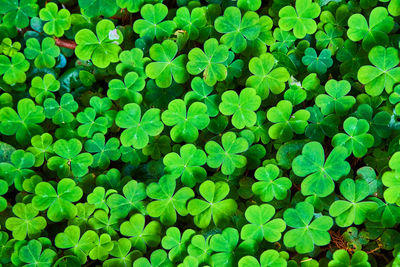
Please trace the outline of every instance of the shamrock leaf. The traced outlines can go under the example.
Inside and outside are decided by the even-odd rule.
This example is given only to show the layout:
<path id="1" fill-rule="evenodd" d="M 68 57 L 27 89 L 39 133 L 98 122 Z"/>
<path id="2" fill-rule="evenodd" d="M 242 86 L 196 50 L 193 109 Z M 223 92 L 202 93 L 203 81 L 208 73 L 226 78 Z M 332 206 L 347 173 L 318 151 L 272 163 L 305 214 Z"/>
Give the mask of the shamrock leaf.
<path id="1" fill-rule="evenodd" d="M 245 138 L 241 137 L 237 138 L 236 134 L 232 132 L 224 133 L 221 139 L 222 147 L 214 141 L 207 142 L 205 146 L 205 150 L 208 154 L 207 161 L 207 165 L 212 168 L 218 168 L 222 165 L 221 170 L 223 174 L 227 175 L 231 174 L 238 168 L 242 168 L 246 165 L 247 161 L 246 157 L 242 155 L 237 155 L 244 152 L 248 149 L 249 145 Z"/>
<path id="2" fill-rule="evenodd" d="M 147 145 L 149 141 L 149 136 L 155 136 L 161 133 L 164 127 L 160 119 L 160 110 L 155 108 L 148 109 L 141 117 L 141 110 L 140 106 L 134 103 L 129 104 L 125 105 L 123 110 L 118 112 L 115 121 L 116 125 L 122 128 L 127 128 L 121 134 L 120 138 L 123 146 L 132 146 L 137 149 L 141 149 Z"/>
<path id="3" fill-rule="evenodd" d="M 373 146 L 374 142 L 374 137 L 370 134 L 366 133 L 369 131 L 369 124 L 367 120 L 361 119 L 357 119 L 353 117 L 349 117 L 343 122 L 343 127 L 346 134 L 342 133 L 339 133 L 334 136 L 332 140 L 333 147 L 342 146 L 346 147 L 349 153 L 353 153 L 355 157 L 359 158 L 365 156 L 369 148 Z"/>
<path id="4" fill-rule="evenodd" d="M 34 240 L 30 240 L 26 245 L 21 247 L 18 254 L 19 259 L 26 264 L 23 266 L 42 267 L 48 267 L 53 266 L 53 262 L 58 254 L 54 250 L 47 248 L 42 251 L 42 245 L 40 241 Z"/>
<path id="5" fill-rule="evenodd" d="M 96 243 L 96 245 L 89 253 L 89 257 L 93 260 L 99 260 L 103 261 L 107 259 L 109 255 L 109 252 L 113 249 L 114 245 L 109 234 L 102 234 L 101 235 Z"/>
<path id="6" fill-rule="evenodd" d="M 193 91 L 190 91 L 186 93 L 184 99 L 186 104 L 194 102 L 199 101 L 203 102 L 207 107 L 207 113 L 210 117 L 214 117 L 218 115 L 219 111 L 218 106 L 219 100 L 219 96 L 216 94 L 210 95 L 213 91 L 213 87 L 207 85 L 204 81 L 204 80 L 199 77 L 194 77 L 191 83 L 191 87 Z"/>
<path id="7" fill-rule="evenodd" d="M 327 49 L 323 49 L 318 57 L 317 53 L 314 48 L 307 48 L 304 53 L 306 54 L 302 57 L 302 63 L 307 66 L 307 71 L 314 73 L 316 73 L 320 75 L 326 73 L 328 69 L 329 68 L 333 65 L 333 61 L 331 58 L 331 51 Z"/>
<path id="8" fill-rule="evenodd" d="M 146 252 L 147 247 L 156 247 L 160 243 L 161 237 L 160 239 L 161 226 L 158 221 L 152 221 L 145 225 L 145 217 L 141 214 L 135 214 L 130 217 L 129 221 L 126 221 L 121 224 L 120 229 L 121 234 L 129 237 L 133 247 L 138 249 L 143 252 Z"/>
<path id="9" fill-rule="evenodd" d="M 292 185 L 291 181 L 287 177 L 282 177 L 278 178 L 279 176 L 279 168 L 275 165 L 269 164 L 264 167 L 259 167 L 255 172 L 255 178 L 260 181 L 255 183 L 252 186 L 252 190 L 255 195 L 259 197 L 264 202 L 268 202 L 275 198 L 279 200 L 283 200 L 286 198 L 288 191 Z"/>
<path id="10" fill-rule="evenodd" d="M 391 203 L 395 203 L 400 206 L 399 204 L 400 202 L 400 197 L 398 193 L 400 188 L 400 169 L 398 163 L 399 165 L 400 159 L 400 152 L 395 152 L 392 156 L 389 161 L 389 166 L 393 171 L 385 171 L 382 177 L 382 183 L 387 187 L 388 187 L 384 192 L 384 198 L 386 202 Z"/>
<path id="11" fill-rule="evenodd" d="M 17 53 L 12 56 L 11 55 L 11 60 L 7 57 L 3 55 L 0 55 L 0 75 L 3 75 L 3 78 L 4 82 L 10 85 L 14 85 L 16 83 L 21 83 L 25 82 L 26 78 L 26 76 L 25 72 L 28 71 L 28 70 L 30 66 L 29 62 L 25 59 L 24 54 L 17 52 Z"/>
<path id="12" fill-rule="evenodd" d="M 225 224 L 230 221 L 233 214 L 235 214 L 237 207 L 235 200 L 231 199 L 225 199 L 229 192 L 229 187 L 227 183 L 221 181 L 215 183 L 209 180 L 202 183 L 199 188 L 200 195 L 206 200 L 197 199 L 193 199 L 188 202 L 187 210 L 194 218 L 194 224 L 200 228 L 206 228 L 210 223 L 212 219 L 214 223 L 218 227 Z"/>
<path id="13" fill-rule="evenodd" d="M 89 153 L 80 153 L 82 149 L 82 143 L 77 139 L 73 138 L 69 140 L 60 139 L 56 141 L 53 146 L 53 150 L 57 156 L 53 156 L 48 160 L 47 165 L 50 170 L 57 171 L 58 176 L 63 176 L 72 175 L 76 177 L 80 177 L 84 175 L 88 172 L 88 168 L 93 162 L 93 156 Z"/>
<path id="14" fill-rule="evenodd" d="M 316 33 L 315 37 L 317 40 L 316 47 L 320 50 L 327 48 L 331 51 L 332 54 L 335 54 L 337 50 L 343 46 L 344 42 L 343 37 L 342 39 L 343 31 L 339 28 L 335 27 L 333 24 L 327 23 L 324 27 L 324 31 L 321 30 Z"/>
<path id="15" fill-rule="evenodd" d="M 23 144 L 27 144 L 33 136 L 37 134 L 41 134 L 43 131 L 42 127 L 38 125 L 44 121 L 45 119 L 42 106 L 36 106 L 32 100 L 25 98 L 18 101 L 17 109 L 18 113 L 13 109 L 9 107 L 4 107 L 0 109 L 0 132 L 5 135 L 9 136 L 16 135 L 16 139 L 18 143 Z"/>
<path id="16" fill-rule="evenodd" d="M 248 78 L 246 82 L 246 86 L 254 88 L 259 96 L 264 100 L 268 97 L 270 91 L 275 94 L 281 93 L 285 88 L 285 83 L 289 78 L 289 73 L 284 67 L 280 67 L 274 68 L 276 61 L 273 55 L 269 53 L 265 53 L 257 57 L 252 58 L 249 63 L 249 70 L 253 75 Z"/>
<path id="17" fill-rule="evenodd" d="M 46 99 L 43 103 L 44 111 L 45 116 L 52 119 L 53 123 L 60 125 L 72 122 L 75 118 L 72 112 L 75 112 L 78 108 L 78 103 L 74 99 L 72 95 L 68 93 L 63 94 L 59 102 L 59 103 L 54 99 L 50 98 Z"/>
<path id="18" fill-rule="evenodd" d="M 310 204 L 306 202 L 301 202 L 296 205 L 296 207 L 285 210 L 283 217 L 287 225 L 294 229 L 287 231 L 284 237 L 284 244 L 288 247 L 295 247 L 296 251 L 302 254 L 312 252 L 316 246 L 323 246 L 329 244 L 331 238 L 328 231 L 333 225 L 333 221 L 331 217 L 327 216 L 320 216 L 313 220 L 314 211 L 314 207 Z"/>
<path id="19" fill-rule="evenodd" d="M 224 92 L 221 98 L 222 102 L 219 106 L 221 113 L 225 115 L 232 115 L 232 123 L 234 127 L 238 129 L 242 129 L 246 126 L 247 127 L 253 126 L 256 122 L 256 115 L 255 111 L 260 107 L 261 103 L 261 99 L 257 94 L 256 96 L 256 91 L 252 88 L 246 88 L 240 91 L 240 96 L 234 91 L 231 90 Z"/>
<path id="20" fill-rule="evenodd" d="M 190 105 L 186 112 L 186 106 L 184 101 L 180 99 L 177 99 L 170 102 L 168 106 L 168 110 L 164 111 L 161 117 L 165 125 L 169 126 L 173 126 L 170 133 L 171 139 L 175 142 L 180 142 L 184 141 L 188 143 L 191 143 L 197 140 L 198 136 L 198 130 L 201 130 L 207 127 L 210 121 L 209 117 L 207 114 L 207 107 L 204 103 L 196 102 Z"/>
<path id="21" fill-rule="evenodd" d="M 138 259 L 134 261 L 133 267 L 145 267 L 162 266 L 169 267 L 173 266 L 171 262 L 169 261 L 167 253 L 163 250 L 162 249 L 158 249 L 158 250 L 153 251 L 150 256 L 149 259 L 145 257 L 138 258 Z"/>
<path id="22" fill-rule="evenodd" d="M 19 190 L 22 190 L 22 185 L 23 181 L 34 174 L 34 171 L 30 169 L 35 164 L 35 158 L 33 154 L 29 152 L 25 152 L 24 150 L 15 150 L 11 155 L 10 159 L 10 163 L 8 162 L 0 162 L 0 176 L 10 185 L 14 183 L 16 188 Z"/>
<path id="23" fill-rule="evenodd" d="M 145 80 L 138 76 L 137 72 L 130 72 L 125 75 L 124 82 L 118 79 L 114 79 L 109 82 L 109 89 L 107 92 L 107 96 L 112 100 L 116 100 L 120 99 L 121 103 L 129 103 L 133 102 L 138 104 L 142 102 L 142 96 L 139 92 L 143 90 L 145 86 Z"/>
<path id="24" fill-rule="evenodd" d="M 2 180 L 0 180 L 0 212 L 4 211 L 7 207 L 7 201 L 2 195 L 6 194 L 8 190 L 8 183 L 6 181 Z"/>
<path id="25" fill-rule="evenodd" d="M 44 78 L 38 76 L 34 77 L 31 82 L 31 87 L 29 90 L 29 94 L 34 98 L 35 98 L 36 103 L 41 104 L 48 98 L 55 98 L 54 92 L 58 91 L 60 87 L 60 82 L 51 74 L 46 74 L 42 77 Z"/>
<path id="26" fill-rule="evenodd" d="M 287 141 L 293 139 L 293 133 L 300 134 L 304 133 L 305 129 L 308 125 L 307 121 L 310 117 L 310 113 L 306 110 L 299 110 L 292 114 L 293 106 L 291 102 L 286 100 L 280 100 L 276 106 L 269 109 L 267 115 L 268 120 L 274 123 L 269 129 L 268 132 L 269 136 L 273 139 L 279 139 L 283 141 Z"/>
<path id="27" fill-rule="evenodd" d="M 354 105 L 356 101 L 353 96 L 345 96 L 351 91 L 351 86 L 349 82 L 345 80 L 339 81 L 332 79 L 325 84 L 325 90 L 328 94 L 322 94 L 317 96 L 315 100 L 316 105 L 320 108 L 322 113 L 326 115 L 333 113 L 340 114 L 344 114 Z"/>
<path id="28" fill-rule="evenodd" d="M 282 30 L 287 31 L 293 30 L 294 35 L 298 39 L 302 39 L 308 34 L 312 34 L 316 32 L 317 28 L 316 22 L 313 19 L 318 17 L 321 11 L 320 6 L 316 3 L 312 2 L 312 0 L 296 0 L 295 4 L 295 8 L 289 5 L 282 8 L 279 12 L 279 26 Z"/>
<path id="29" fill-rule="evenodd" d="M 302 150 L 302 154 L 298 156 L 293 160 L 292 167 L 293 171 L 297 176 L 306 177 L 301 184 L 301 191 L 303 195 L 310 195 L 315 194 L 320 197 L 326 197 L 334 191 L 334 181 L 338 181 L 342 177 L 346 175 L 350 172 L 350 164 L 345 159 L 349 156 L 347 149 L 340 146 L 333 149 L 325 161 L 324 150 L 321 144 L 317 142 L 312 142 L 305 144 Z"/>
<path id="30" fill-rule="evenodd" d="M 47 160 L 53 152 L 53 138 L 51 134 L 45 133 L 41 135 L 36 135 L 31 139 L 32 147 L 28 147 L 27 151 L 31 152 L 35 157 L 35 165 L 33 166 L 38 167 L 43 165 L 45 159 Z"/>
<path id="31" fill-rule="evenodd" d="M 279 241 L 281 238 L 281 233 L 285 230 L 286 226 L 285 222 L 281 219 L 271 219 L 275 214 L 275 208 L 268 204 L 263 204 L 259 206 L 253 205 L 247 208 L 245 212 L 245 216 L 246 220 L 251 223 L 243 226 L 241 232 L 241 238 L 245 240 L 249 239 L 253 239 L 259 243 L 264 239 L 269 242 L 273 243 Z"/>
<path id="32" fill-rule="evenodd" d="M 144 64 L 151 60 L 148 58 L 143 58 L 143 51 L 138 48 L 134 48 L 130 50 L 125 50 L 120 53 L 119 57 L 120 63 L 117 64 L 116 68 L 116 72 L 121 76 L 125 76 L 127 73 L 132 72 L 136 72 L 139 76 L 141 78 L 146 78 L 144 68 Z"/>
<path id="33" fill-rule="evenodd" d="M 55 238 L 55 246 L 64 249 L 68 249 L 67 251 L 75 255 L 79 258 L 81 264 L 83 264 L 87 261 L 87 257 L 91 249 L 93 249 L 98 241 L 99 237 L 98 237 L 97 233 L 92 230 L 85 231 L 81 237 L 81 231 L 79 227 L 75 225 L 70 225 L 65 228 L 64 232 L 58 233 Z"/>
<path id="34" fill-rule="evenodd" d="M 376 46 L 372 48 L 368 54 L 368 59 L 374 66 L 369 65 L 363 66 L 359 69 L 357 75 L 358 79 L 361 83 L 365 85 L 365 89 L 366 93 L 372 96 L 379 96 L 383 91 L 385 89 L 387 93 L 391 93 L 393 88 L 394 84 L 400 81 L 400 67 L 396 67 L 400 62 L 397 49 L 391 47 L 387 48 L 380 46 Z"/>
<path id="35" fill-rule="evenodd" d="M 190 11 L 186 6 L 179 8 L 176 12 L 176 17 L 173 19 L 179 29 L 186 31 L 190 40 L 195 40 L 199 38 L 200 32 L 207 24 L 206 12 L 203 8 L 199 7 L 194 8 Z"/>
<path id="36" fill-rule="evenodd" d="M 305 131 L 305 135 L 309 138 L 315 141 L 323 142 L 325 136 L 332 137 L 338 132 L 338 128 L 339 120 L 338 116 L 335 114 L 331 114 L 327 116 L 324 116 L 321 111 L 316 105 L 312 107 L 307 107 L 306 110 L 310 112 L 309 124 L 307 126 Z"/>
<path id="37" fill-rule="evenodd" d="M 117 12 L 118 8 L 117 4 L 116 4 L 115 0 L 78 0 L 79 6 L 79 7 L 83 9 L 85 15 L 91 18 L 96 17 L 101 15 L 106 17 L 110 17 L 114 15 Z"/>
<path id="38" fill-rule="evenodd" d="M 36 185 L 35 190 L 35 195 L 32 200 L 33 207 L 40 211 L 47 210 L 47 216 L 51 221 L 55 222 L 59 222 L 65 219 L 69 219 L 74 217 L 77 213 L 76 206 L 72 203 L 80 200 L 83 194 L 82 189 L 76 185 L 74 181 L 70 179 L 66 178 L 58 182 L 57 187 L 57 191 L 49 182 L 41 182 Z"/>
<path id="39" fill-rule="evenodd" d="M 24 240 L 27 236 L 30 238 L 34 237 L 41 233 L 47 224 L 45 218 L 41 216 L 37 216 L 39 212 L 33 207 L 31 203 L 27 204 L 20 203 L 16 203 L 12 209 L 13 213 L 18 217 L 9 217 L 6 221 L 5 225 L 8 230 L 12 231 L 13 237 L 17 240 Z"/>
<path id="40" fill-rule="evenodd" d="M 77 132 L 79 136 L 84 137 L 92 137 L 94 133 L 99 132 L 106 135 L 107 131 L 108 119 L 104 117 L 97 117 L 96 119 L 96 112 L 94 108 L 88 107 L 82 112 L 78 113 L 76 118 L 77 120 L 81 125 L 78 127 Z"/>
<path id="41" fill-rule="evenodd" d="M 165 166 L 164 170 L 167 175 L 176 178 L 180 177 L 183 184 L 191 188 L 195 186 L 197 182 L 202 182 L 208 174 L 202 166 L 206 163 L 207 157 L 204 151 L 191 144 L 186 144 L 180 148 L 180 155 L 174 152 L 169 153 L 163 158 L 163 162 Z"/>
<path id="42" fill-rule="evenodd" d="M 163 21 L 166 17 L 168 12 L 168 8 L 163 4 L 159 3 L 154 5 L 148 4 L 144 5 L 140 10 L 140 13 L 143 19 L 139 19 L 134 22 L 133 27 L 134 31 L 142 38 L 147 38 L 152 41 L 155 37 L 157 40 L 161 40 L 171 35 L 176 27 L 175 22 L 169 20 Z"/>
<path id="43" fill-rule="evenodd" d="M 214 86 L 218 81 L 223 81 L 227 76 L 227 71 L 226 67 L 223 63 L 228 59 L 229 54 L 228 47 L 224 45 L 220 45 L 216 39 L 212 38 L 207 40 L 204 44 L 204 52 L 199 48 L 194 48 L 189 52 L 188 57 L 189 60 L 186 66 L 188 72 L 193 75 L 197 75 L 203 72 L 203 78 L 206 84 L 210 86 Z"/>
<path id="44" fill-rule="evenodd" d="M 354 14 L 349 18 L 348 23 L 349 28 L 348 29 L 347 34 L 350 40 L 356 42 L 362 40 L 362 47 L 367 51 L 374 47 L 376 45 L 387 45 L 389 41 L 388 34 L 393 28 L 394 24 L 393 18 L 389 16 L 386 7 L 375 7 L 371 12 L 369 16 L 369 24 L 362 14 Z"/>
<path id="45" fill-rule="evenodd" d="M 56 62 L 55 58 L 59 56 L 60 52 L 59 47 L 55 45 L 55 40 L 49 37 L 43 39 L 41 45 L 38 40 L 34 38 L 29 38 L 26 43 L 26 47 L 24 53 L 27 59 L 34 60 L 34 63 L 37 68 L 53 68 Z"/>
<path id="46" fill-rule="evenodd" d="M 113 241 L 113 248 L 110 252 L 110 255 L 114 257 L 115 258 L 110 258 L 105 261 L 104 261 L 103 265 L 106 267 L 121 266 L 132 266 L 134 260 L 141 256 L 142 254 L 137 250 L 132 250 L 131 252 L 132 245 L 129 239 L 125 238 L 121 238 L 116 241 Z"/>
<path id="47" fill-rule="evenodd" d="M 246 256 L 241 258 L 238 263 L 238 267 L 258 267 L 279 266 L 287 266 L 287 263 L 285 258 L 281 256 L 281 255 L 278 251 L 271 249 L 270 249 L 263 252 L 260 257 L 260 264 L 258 261 L 255 257 L 251 256 Z"/>
<path id="48" fill-rule="evenodd" d="M 96 133 L 93 138 L 86 141 L 84 146 L 86 151 L 93 154 L 93 162 L 91 167 L 98 167 L 102 169 L 106 169 L 110 165 L 110 161 L 117 161 L 120 157 L 121 153 L 119 149 L 120 144 L 119 140 L 115 137 L 109 138 L 106 143 L 104 135 L 100 133 Z"/>
<path id="49" fill-rule="evenodd" d="M 172 83 L 172 78 L 177 83 L 184 83 L 189 77 L 186 71 L 186 67 L 185 66 L 187 58 L 186 55 L 180 55 L 176 57 L 178 50 L 178 45 L 174 41 L 170 40 L 166 40 L 159 44 L 153 44 L 149 51 L 150 56 L 153 61 L 147 65 L 145 70 L 146 74 L 149 78 L 154 79 L 158 87 L 165 88 L 169 87 Z"/>
<path id="50" fill-rule="evenodd" d="M 171 227 L 166 230 L 166 234 L 163 238 L 161 243 L 163 248 L 169 251 L 168 255 L 169 259 L 173 262 L 177 262 L 182 261 L 187 253 L 186 252 L 187 248 L 190 243 L 192 237 L 195 233 L 195 231 L 191 229 L 184 230 L 181 236 L 180 230 L 176 227 Z"/>
<path id="51" fill-rule="evenodd" d="M 188 213 L 186 206 L 188 200 L 194 197 L 194 193 L 190 188 L 186 187 L 181 188 L 175 192 L 176 185 L 175 178 L 168 176 L 164 176 L 160 178 L 159 183 L 152 183 L 147 187 L 146 192 L 147 196 L 155 200 L 151 202 L 147 205 L 146 209 L 148 213 L 151 217 L 160 217 L 161 223 L 168 226 L 172 225 L 176 222 L 177 218 L 176 212 L 182 216 L 186 216 Z"/>
<path id="52" fill-rule="evenodd" d="M 331 267 L 369 267 L 371 266 L 369 262 L 368 261 L 368 255 L 366 252 L 362 251 L 356 251 L 352 256 L 350 260 L 350 256 L 346 250 L 342 249 L 339 250 L 336 250 L 333 254 L 333 259 L 329 262 L 328 266 Z"/>
<path id="53" fill-rule="evenodd" d="M 210 241 L 210 247 L 215 253 L 211 256 L 213 264 L 220 266 L 224 266 L 231 267 L 235 266 L 235 262 L 243 255 L 253 254 L 256 249 L 255 241 L 251 240 L 247 240 L 238 245 L 239 238 L 239 234 L 237 230 L 229 227 L 224 229 L 221 234 L 217 234 L 213 235 Z"/>
<path id="54" fill-rule="evenodd" d="M 12 1 L 4 0 L 0 0 L 0 14 L 4 14 L 3 21 L 10 25 L 13 25 L 19 28 L 26 28 L 29 24 L 29 17 L 36 17 L 39 7 L 35 0 Z"/>
<path id="55" fill-rule="evenodd" d="M 232 52 L 239 53 L 245 50 L 247 46 L 247 40 L 254 40 L 259 36 L 260 30 L 259 17 L 257 13 L 250 11 L 245 12 L 242 19 L 241 13 L 239 8 L 235 7 L 229 7 L 224 10 L 224 15 L 219 17 L 215 21 L 215 28 L 219 33 L 223 33 L 221 39 L 221 43 L 226 45 L 228 48 L 232 48 Z"/>
<path id="56" fill-rule="evenodd" d="M 365 180 L 357 180 L 347 179 L 340 183 L 340 191 L 343 196 L 346 200 L 337 200 L 333 202 L 329 209 L 329 214 L 333 217 L 335 217 L 336 224 L 341 227 L 347 227 L 353 224 L 359 225 L 364 222 L 369 212 L 375 211 L 378 207 L 377 203 L 370 201 L 363 201 L 369 194 L 368 185 Z"/>
<path id="57" fill-rule="evenodd" d="M 112 214 L 119 218 L 124 218 L 132 211 L 144 211 L 144 206 L 142 200 L 146 199 L 146 194 L 145 185 L 134 180 L 130 180 L 123 188 L 122 191 L 124 196 L 117 194 L 111 194 L 107 199 L 107 204 L 110 208 Z M 108 174 L 110 176 L 112 175 Z"/>
<path id="58" fill-rule="evenodd" d="M 60 37 L 64 35 L 64 31 L 68 30 L 70 28 L 71 24 L 70 12 L 64 8 L 59 11 L 57 4 L 53 3 L 54 2 L 50 2 L 46 4 L 45 8 L 42 8 L 39 13 L 40 19 L 46 22 L 43 27 L 44 32 L 49 35 L 53 35 L 57 37 Z"/>
<path id="59" fill-rule="evenodd" d="M 119 53 L 121 49 L 119 45 L 123 42 L 123 36 L 121 32 L 115 28 L 114 24 L 109 20 L 102 20 L 96 24 L 96 36 L 92 31 L 88 29 L 83 29 L 78 32 L 75 36 L 75 40 L 77 44 L 75 51 L 77 57 L 82 60 L 89 60 L 91 59 L 94 65 L 100 68 L 104 68 L 108 67 L 110 63 L 114 63 L 119 61 Z M 115 35 L 110 33 L 115 32 Z"/>

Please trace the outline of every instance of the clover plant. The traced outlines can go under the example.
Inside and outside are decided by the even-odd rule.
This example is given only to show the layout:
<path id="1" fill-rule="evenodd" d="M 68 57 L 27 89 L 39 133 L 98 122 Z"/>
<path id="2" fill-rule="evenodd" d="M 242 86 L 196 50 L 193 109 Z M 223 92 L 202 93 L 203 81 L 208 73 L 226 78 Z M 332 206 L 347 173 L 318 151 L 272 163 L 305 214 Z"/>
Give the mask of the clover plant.
<path id="1" fill-rule="evenodd" d="M 200 267 L 296 267 L 400 266 L 400 0 L 99 0 L 0 0 L 0 266 Z"/>

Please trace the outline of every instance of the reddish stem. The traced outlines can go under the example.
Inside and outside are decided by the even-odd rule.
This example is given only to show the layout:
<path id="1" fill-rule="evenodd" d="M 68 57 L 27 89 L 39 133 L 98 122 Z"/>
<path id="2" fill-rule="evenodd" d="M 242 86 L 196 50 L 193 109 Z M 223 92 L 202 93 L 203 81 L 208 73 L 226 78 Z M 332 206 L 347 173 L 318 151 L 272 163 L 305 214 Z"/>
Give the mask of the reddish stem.
<path id="1" fill-rule="evenodd" d="M 75 49 L 77 45 L 75 41 L 66 39 L 55 38 L 55 43 L 57 46 L 66 48 L 74 50 Z"/>

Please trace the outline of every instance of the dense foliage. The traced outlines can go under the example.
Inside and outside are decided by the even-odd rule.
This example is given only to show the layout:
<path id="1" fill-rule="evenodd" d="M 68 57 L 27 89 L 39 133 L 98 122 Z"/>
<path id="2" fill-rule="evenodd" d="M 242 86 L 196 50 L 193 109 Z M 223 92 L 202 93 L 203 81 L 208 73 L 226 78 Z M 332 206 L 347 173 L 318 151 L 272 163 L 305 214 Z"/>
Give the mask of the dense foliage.
<path id="1" fill-rule="evenodd" d="M 0 266 L 33 266 L 178 267 L 213 266 L 217 267 L 318 266 L 341 267 L 400 266 L 400 0 L 77 0 L 0 0 Z"/>

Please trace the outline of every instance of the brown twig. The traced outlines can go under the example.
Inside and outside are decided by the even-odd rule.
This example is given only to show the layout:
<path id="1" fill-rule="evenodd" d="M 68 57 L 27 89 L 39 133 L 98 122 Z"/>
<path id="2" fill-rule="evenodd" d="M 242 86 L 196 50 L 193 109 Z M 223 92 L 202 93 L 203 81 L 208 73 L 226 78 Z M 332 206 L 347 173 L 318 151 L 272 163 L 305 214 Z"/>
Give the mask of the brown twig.
<path id="1" fill-rule="evenodd" d="M 57 46 L 66 48 L 74 50 L 75 49 L 77 45 L 75 41 L 74 40 L 62 39 L 56 37 L 55 39 L 55 43 Z"/>

